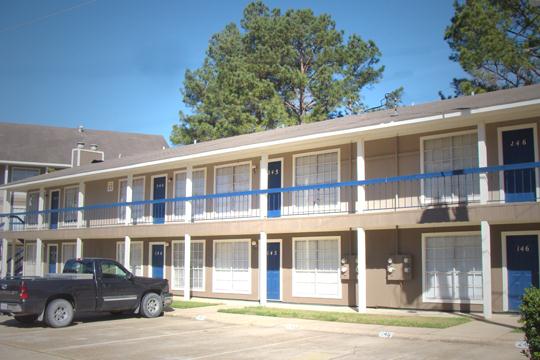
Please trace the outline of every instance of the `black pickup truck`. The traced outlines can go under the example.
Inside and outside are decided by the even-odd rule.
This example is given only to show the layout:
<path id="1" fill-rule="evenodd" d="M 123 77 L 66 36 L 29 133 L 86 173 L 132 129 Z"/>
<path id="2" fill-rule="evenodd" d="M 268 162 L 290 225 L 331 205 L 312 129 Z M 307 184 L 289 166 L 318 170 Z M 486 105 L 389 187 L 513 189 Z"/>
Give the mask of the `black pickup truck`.
<path id="1" fill-rule="evenodd" d="M 10 277 L 0 280 L 0 313 L 14 316 L 16 320 L 25 323 L 30 323 L 44 320 L 46 324 L 52 327 L 63 327 L 68 325 L 72 322 L 75 312 L 104 312 L 119 313 L 128 311 L 140 314 L 145 317 L 156 317 L 161 315 L 164 307 L 172 304 L 172 296 L 169 292 L 168 280 L 136 277 L 114 260 L 97 258 L 72 259 L 66 262 L 62 274 L 53 274 L 42 277 Z"/>

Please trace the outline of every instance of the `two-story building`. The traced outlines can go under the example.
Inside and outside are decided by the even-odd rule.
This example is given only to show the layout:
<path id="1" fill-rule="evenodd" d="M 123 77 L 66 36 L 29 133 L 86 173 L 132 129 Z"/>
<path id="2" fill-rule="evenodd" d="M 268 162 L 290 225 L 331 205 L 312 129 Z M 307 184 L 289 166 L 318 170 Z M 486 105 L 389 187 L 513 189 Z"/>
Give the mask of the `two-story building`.
<path id="1" fill-rule="evenodd" d="M 137 275 L 167 278 L 176 295 L 249 300 L 356 306 L 362 312 L 368 307 L 480 311 L 488 318 L 492 312 L 516 311 L 524 288 L 539 282 L 540 203 L 538 129 L 540 118 L 540 85 L 519 88 L 358 115 L 200 143 L 116 159 L 42 175 L 1 187 L 8 191 L 25 191 L 29 200 L 24 223 L 12 223 L 2 234 L 4 247 L 15 238 L 24 239 L 28 259 L 27 275 L 61 271 L 63 262 L 72 257 L 89 256 L 115 258 Z"/>

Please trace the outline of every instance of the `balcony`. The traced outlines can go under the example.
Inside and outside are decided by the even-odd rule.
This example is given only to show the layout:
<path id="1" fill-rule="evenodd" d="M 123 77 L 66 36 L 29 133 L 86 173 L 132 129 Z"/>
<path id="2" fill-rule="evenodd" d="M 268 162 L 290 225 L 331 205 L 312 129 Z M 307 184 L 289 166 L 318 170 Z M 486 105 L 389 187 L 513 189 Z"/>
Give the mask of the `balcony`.
<path id="1" fill-rule="evenodd" d="M 531 202 L 539 201 L 539 174 L 540 162 L 528 163 L 480 168 L 471 168 L 449 171 L 334 183 L 229 193 L 202 195 L 198 196 L 93 205 L 82 207 L 0 214 L 0 222 L 6 224 L 4 231 L 21 231 L 149 225 L 262 218 L 278 218 L 321 215 L 395 211 L 402 209 L 424 209 L 475 204 Z M 262 212 L 260 205 L 266 197 L 267 209 Z"/>

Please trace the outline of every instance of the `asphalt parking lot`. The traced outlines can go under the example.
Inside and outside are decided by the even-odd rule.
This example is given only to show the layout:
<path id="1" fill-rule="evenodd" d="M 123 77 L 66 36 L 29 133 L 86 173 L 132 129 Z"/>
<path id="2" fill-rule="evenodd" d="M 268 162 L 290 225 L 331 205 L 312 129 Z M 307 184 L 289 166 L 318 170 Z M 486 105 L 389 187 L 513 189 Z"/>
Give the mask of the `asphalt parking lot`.
<path id="1" fill-rule="evenodd" d="M 227 324 L 206 320 L 200 320 L 166 316 L 154 319 L 144 319 L 133 316 L 92 315 L 79 318 L 71 327 L 57 329 L 47 328 L 40 324 L 30 325 L 21 325 L 8 316 L 0 316 L 0 356 L 1 360 L 14 359 L 160 359 L 167 360 L 200 359 L 360 359 L 523 359 L 518 350 L 509 343 L 499 344 L 474 344 L 438 341 L 393 339 L 325 332 L 323 326 L 320 331 L 308 330 L 293 326 L 284 318 L 282 325 L 269 327 Z"/>

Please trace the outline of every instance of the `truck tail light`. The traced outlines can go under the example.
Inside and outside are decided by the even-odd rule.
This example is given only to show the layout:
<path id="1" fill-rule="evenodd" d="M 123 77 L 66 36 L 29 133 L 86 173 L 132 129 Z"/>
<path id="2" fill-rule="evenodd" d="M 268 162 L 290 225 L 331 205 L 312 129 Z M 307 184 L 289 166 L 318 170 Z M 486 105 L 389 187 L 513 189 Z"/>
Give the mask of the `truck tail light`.
<path id="1" fill-rule="evenodd" d="M 29 298 L 28 289 L 25 283 L 23 282 L 22 282 L 19 289 L 19 298 L 22 300 L 26 300 Z"/>

